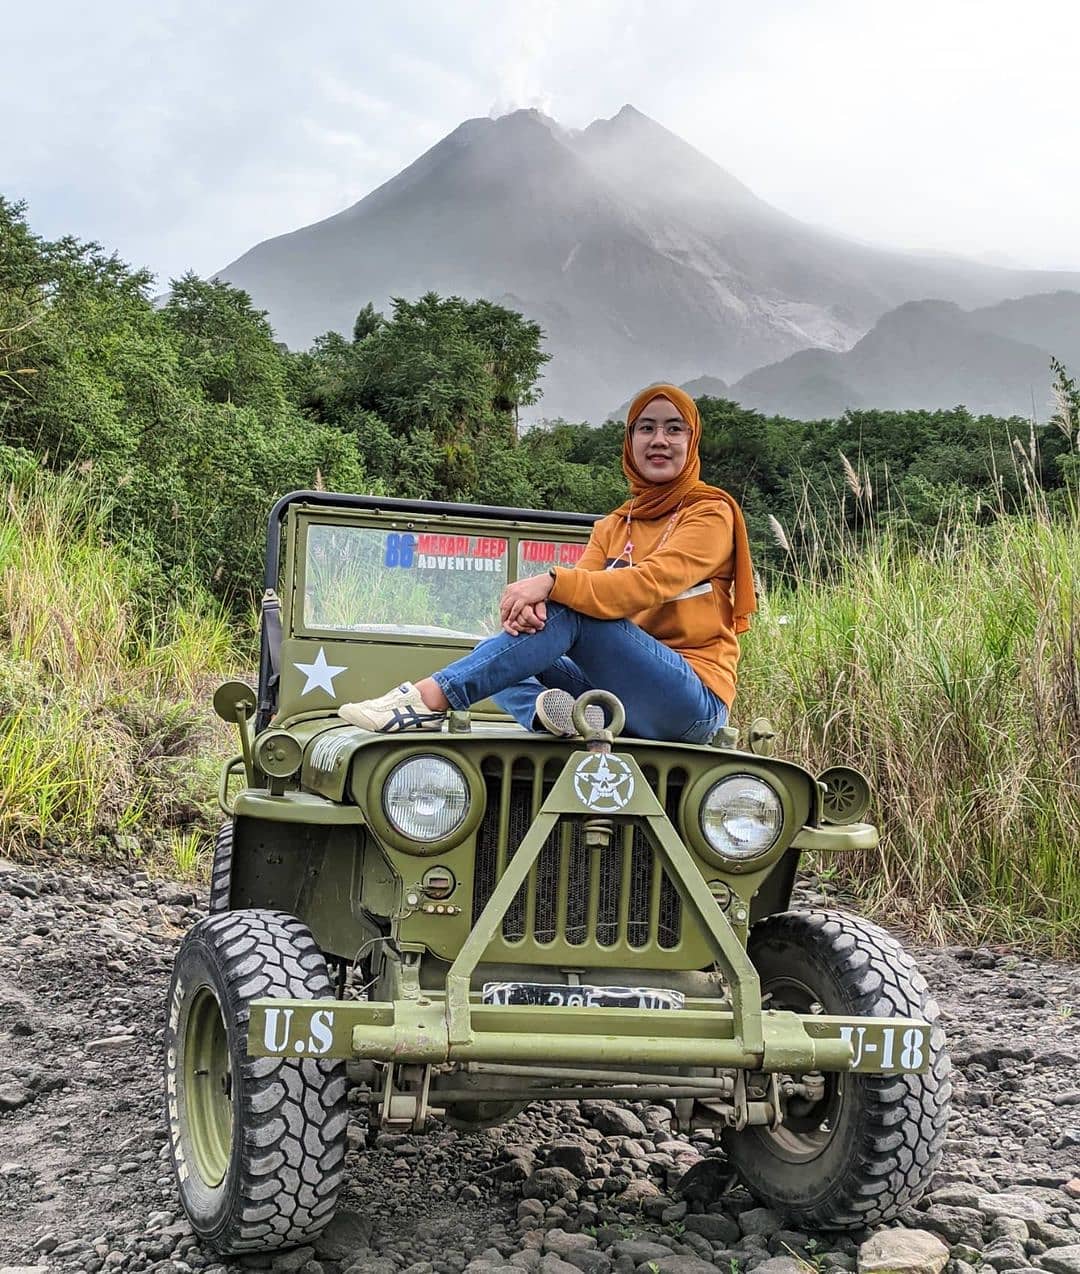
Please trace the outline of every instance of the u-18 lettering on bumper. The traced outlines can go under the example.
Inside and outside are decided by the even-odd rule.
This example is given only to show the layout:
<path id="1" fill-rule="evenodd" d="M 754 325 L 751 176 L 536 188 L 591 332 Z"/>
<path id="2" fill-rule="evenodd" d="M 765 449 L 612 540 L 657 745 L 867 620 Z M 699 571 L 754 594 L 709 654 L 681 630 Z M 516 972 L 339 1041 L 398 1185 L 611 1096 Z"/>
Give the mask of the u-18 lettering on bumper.
<path id="1" fill-rule="evenodd" d="M 362 1023 L 353 1006 L 337 1001 L 306 1002 L 265 1000 L 252 1003 L 249 1029 L 248 1052 L 253 1056 L 275 1056 L 296 1058 L 353 1058 L 353 1029 Z M 851 1047 L 850 1071 L 861 1073 L 921 1073 L 927 1071 L 931 1057 L 929 1024 L 911 1019 L 851 1020 L 815 1016 L 802 1019 L 813 1037 L 845 1040 Z M 569 1014 L 590 1013 L 589 1007 L 567 1006 L 556 1011 Z M 386 1021 L 393 1018 L 392 1006 L 384 1006 Z M 717 1013 L 717 1018 L 730 1022 L 730 1014 Z M 667 1018 L 670 1010 L 651 1010 Z M 657 1033 L 665 1030 L 658 1021 Z"/>

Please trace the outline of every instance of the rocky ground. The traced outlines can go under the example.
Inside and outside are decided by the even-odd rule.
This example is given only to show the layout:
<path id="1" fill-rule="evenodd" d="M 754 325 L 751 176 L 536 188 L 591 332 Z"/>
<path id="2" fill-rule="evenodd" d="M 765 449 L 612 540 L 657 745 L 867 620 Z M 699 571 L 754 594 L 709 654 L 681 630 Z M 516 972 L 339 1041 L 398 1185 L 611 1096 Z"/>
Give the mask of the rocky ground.
<path id="1" fill-rule="evenodd" d="M 600 1103 L 531 1108 L 507 1126 L 464 1137 L 439 1126 L 426 1138 L 368 1134 L 363 1105 L 354 1106 L 347 1185 L 336 1220 L 314 1247 L 226 1266 L 197 1243 L 179 1210 L 167 1159 L 159 1071 L 165 991 L 175 947 L 183 932 L 200 917 L 203 899 L 190 888 L 135 875 L 96 877 L 20 869 L 0 860 L 0 1267 L 211 1274 L 262 1267 L 305 1274 L 464 1274 L 745 1274 L 827 1274 L 831 1271 L 914 1268 L 957 1274 L 997 1274 L 1012 1270 L 1080 1274 L 1080 969 L 987 949 L 924 949 L 919 960 L 944 1009 L 956 1074 L 954 1110 L 945 1160 L 921 1206 L 899 1228 L 845 1235 L 800 1233 L 735 1188 L 711 1203 L 683 1179 L 687 1170 L 727 1179 L 712 1136 L 672 1136 L 665 1107 Z"/>

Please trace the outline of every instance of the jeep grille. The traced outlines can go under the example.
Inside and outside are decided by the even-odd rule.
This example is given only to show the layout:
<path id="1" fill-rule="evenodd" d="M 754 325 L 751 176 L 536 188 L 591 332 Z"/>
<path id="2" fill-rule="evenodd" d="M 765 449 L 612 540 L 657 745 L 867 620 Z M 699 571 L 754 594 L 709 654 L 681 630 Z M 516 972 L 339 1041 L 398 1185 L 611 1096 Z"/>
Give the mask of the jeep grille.
<path id="1" fill-rule="evenodd" d="M 682 904 L 675 887 L 639 826 L 615 827 L 611 845 L 592 855 L 585 846 L 582 820 L 563 818 L 545 843 L 536 866 L 503 919 L 502 938 L 508 945 L 529 940 L 541 946 L 560 940 L 573 947 L 626 945 L 639 950 L 652 946 L 669 951 L 679 945 L 682 932 Z M 556 762 L 542 769 L 519 758 L 512 764 L 490 756 L 483 764 L 487 793 L 486 811 L 478 832 L 473 892 L 473 923 L 488 900 L 502 871 L 520 844 L 561 768 Z M 685 770 L 643 766 L 643 773 L 674 823 L 686 776 Z"/>

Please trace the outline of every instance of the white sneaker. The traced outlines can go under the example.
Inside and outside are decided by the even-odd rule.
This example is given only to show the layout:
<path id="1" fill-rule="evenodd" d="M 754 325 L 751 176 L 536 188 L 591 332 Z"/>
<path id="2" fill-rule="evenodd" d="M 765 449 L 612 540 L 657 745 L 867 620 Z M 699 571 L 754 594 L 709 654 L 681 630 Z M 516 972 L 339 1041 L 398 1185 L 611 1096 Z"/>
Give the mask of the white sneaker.
<path id="1" fill-rule="evenodd" d="M 443 711 L 434 711 L 427 707 L 413 683 L 405 682 L 381 697 L 342 705 L 338 709 L 338 716 L 353 725 L 369 731 L 389 733 L 411 730 L 439 730 L 447 714 Z"/>
<path id="2" fill-rule="evenodd" d="M 547 732 L 560 737 L 576 737 L 578 732 L 571 718 L 575 700 L 567 691 L 555 688 L 543 690 L 537 698 L 534 711 L 537 719 Z M 589 704 L 585 710 L 585 720 L 592 729 L 602 729 L 605 724 L 605 714 L 600 704 Z"/>

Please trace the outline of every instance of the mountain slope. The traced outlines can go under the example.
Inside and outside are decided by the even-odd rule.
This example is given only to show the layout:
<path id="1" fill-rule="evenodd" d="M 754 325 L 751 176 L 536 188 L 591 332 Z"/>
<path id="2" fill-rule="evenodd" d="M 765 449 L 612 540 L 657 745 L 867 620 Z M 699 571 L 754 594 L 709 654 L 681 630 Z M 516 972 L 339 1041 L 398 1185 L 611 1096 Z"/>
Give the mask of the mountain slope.
<path id="1" fill-rule="evenodd" d="M 889 312 L 849 351 L 807 350 L 748 374 L 731 387 L 731 398 L 764 412 L 805 419 L 837 416 L 849 407 L 910 408 L 940 408 L 963 404 L 976 413 L 1047 417 L 1051 407 L 1049 397 L 1051 349 L 1018 337 L 1028 334 L 1046 340 L 1066 363 L 1080 361 L 1080 293 L 1057 293 L 1050 297 L 1034 296 L 968 312 L 944 301 L 911 302 Z"/>
<path id="2" fill-rule="evenodd" d="M 959 260 L 915 258 L 870 248 L 809 227 L 766 204 L 722 168 L 632 107 L 574 134 L 534 110 L 465 122 L 394 178 L 353 206 L 326 220 L 260 244 L 220 272 L 219 277 L 248 290 L 286 343 L 301 348 L 330 327 L 348 333 L 356 312 L 370 299 L 383 308 L 394 295 L 414 297 L 428 290 L 488 298 L 518 309 L 545 327 L 553 360 L 545 372 L 543 414 L 596 419 L 640 384 L 662 379 L 684 381 L 704 371 L 728 379 L 809 346 L 846 350 L 887 310 L 908 300 L 937 295 L 973 307 L 1051 287 L 1080 287 L 1080 276 L 1004 270 Z"/>

